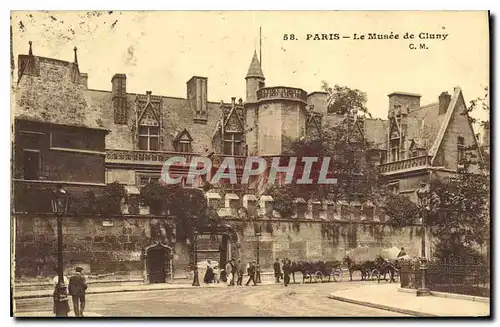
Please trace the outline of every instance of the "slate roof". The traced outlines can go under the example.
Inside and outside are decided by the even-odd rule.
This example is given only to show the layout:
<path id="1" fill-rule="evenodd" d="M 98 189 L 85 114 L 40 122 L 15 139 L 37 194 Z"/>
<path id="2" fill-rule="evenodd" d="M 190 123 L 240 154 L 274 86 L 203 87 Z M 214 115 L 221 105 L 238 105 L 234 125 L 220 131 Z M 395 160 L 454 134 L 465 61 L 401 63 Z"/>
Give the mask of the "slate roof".
<path id="1" fill-rule="evenodd" d="M 375 148 L 385 150 L 386 148 L 387 136 L 389 125 L 389 121 L 380 119 L 364 119 L 364 127 L 365 135 L 368 141 L 373 143 Z"/>
<path id="2" fill-rule="evenodd" d="M 246 77 L 258 77 L 264 79 L 265 79 L 264 75 L 262 71 L 261 65 L 258 59 L 256 51 L 254 51 L 254 54 L 247 73 Z"/>

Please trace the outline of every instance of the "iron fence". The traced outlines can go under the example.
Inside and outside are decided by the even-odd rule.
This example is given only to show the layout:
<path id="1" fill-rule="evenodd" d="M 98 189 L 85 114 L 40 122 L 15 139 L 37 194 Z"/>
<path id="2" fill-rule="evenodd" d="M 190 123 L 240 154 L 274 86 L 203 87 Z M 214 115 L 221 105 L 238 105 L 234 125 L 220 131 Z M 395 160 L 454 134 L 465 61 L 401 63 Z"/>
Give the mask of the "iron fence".
<path id="1" fill-rule="evenodd" d="M 490 266 L 488 265 L 439 262 L 430 262 L 427 264 L 426 277 L 427 286 L 430 291 L 451 293 L 484 297 L 490 297 Z M 401 264 L 400 277 L 401 288 L 417 289 L 421 287 L 421 271 L 419 262 L 406 262 Z"/>

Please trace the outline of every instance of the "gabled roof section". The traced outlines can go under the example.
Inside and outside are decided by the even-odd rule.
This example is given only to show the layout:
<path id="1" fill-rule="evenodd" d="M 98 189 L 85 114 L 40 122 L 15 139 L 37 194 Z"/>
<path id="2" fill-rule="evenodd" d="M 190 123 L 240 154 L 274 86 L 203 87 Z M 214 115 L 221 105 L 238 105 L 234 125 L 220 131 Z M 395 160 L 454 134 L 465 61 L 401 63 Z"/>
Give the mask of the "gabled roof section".
<path id="1" fill-rule="evenodd" d="M 445 134 L 447 130 L 452 117 L 457 107 L 457 102 L 462 101 L 465 109 L 466 107 L 463 96 L 462 91 L 459 86 L 454 88 L 454 93 L 451 99 L 450 103 L 444 116 L 444 120 L 440 128 L 434 143 L 429 151 L 429 155 L 432 156 L 431 164 L 433 164 L 439 149 L 442 143 Z M 479 150 L 479 147 L 476 137 L 471 124 L 469 121 L 468 125 L 474 139 L 475 144 Z M 484 162 L 481 152 L 478 150 L 479 155 L 482 162 Z"/>
<path id="2" fill-rule="evenodd" d="M 242 123 L 241 119 L 237 113 L 236 108 L 236 106 L 233 106 L 226 119 L 224 123 L 224 130 L 226 131 L 239 132 L 243 132 L 244 128 L 243 121 Z"/>
<path id="3" fill-rule="evenodd" d="M 265 79 L 264 75 L 262 71 L 261 65 L 258 59 L 256 50 L 255 52 L 254 50 L 254 54 L 250 65 L 247 73 L 246 78 L 253 77 L 255 77 Z"/>
<path id="4" fill-rule="evenodd" d="M 182 129 L 184 130 L 179 131 L 176 135 L 173 140 L 174 142 L 178 142 L 181 140 L 185 140 L 191 142 L 192 142 L 193 139 L 190 134 L 186 128 Z"/>

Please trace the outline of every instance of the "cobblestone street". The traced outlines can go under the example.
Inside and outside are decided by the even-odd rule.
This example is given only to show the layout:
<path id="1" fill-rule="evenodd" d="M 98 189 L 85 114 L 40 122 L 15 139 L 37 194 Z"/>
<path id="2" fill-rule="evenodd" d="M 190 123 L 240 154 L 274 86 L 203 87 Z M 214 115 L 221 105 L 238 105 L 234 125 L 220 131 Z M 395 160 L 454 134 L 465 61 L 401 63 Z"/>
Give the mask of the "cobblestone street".
<path id="1" fill-rule="evenodd" d="M 357 287 L 364 284 L 359 282 L 342 282 L 340 283 L 293 284 L 286 288 L 282 285 L 266 285 L 242 287 L 226 287 L 190 289 L 104 294 L 92 294 L 87 296 L 87 307 L 86 311 L 107 317 L 142 316 L 146 317 L 157 316 L 165 317 L 172 316 L 225 317 L 244 316 L 248 317 L 269 316 L 347 317 L 352 316 L 364 317 L 385 316 L 405 316 L 400 314 L 332 300 L 327 297 L 333 291 Z M 52 298 L 47 298 L 16 300 L 17 312 L 21 313 L 29 311 L 44 311 L 49 312 L 52 308 Z"/>

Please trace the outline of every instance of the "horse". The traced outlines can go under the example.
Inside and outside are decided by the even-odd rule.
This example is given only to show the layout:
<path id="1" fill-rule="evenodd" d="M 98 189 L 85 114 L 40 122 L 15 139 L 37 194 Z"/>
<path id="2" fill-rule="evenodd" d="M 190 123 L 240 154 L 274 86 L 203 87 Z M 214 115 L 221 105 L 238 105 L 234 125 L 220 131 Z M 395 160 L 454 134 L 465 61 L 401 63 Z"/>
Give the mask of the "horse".
<path id="1" fill-rule="evenodd" d="M 380 283 L 380 277 L 383 273 L 384 277 L 384 280 L 388 281 L 387 280 L 386 276 L 388 272 L 390 276 L 390 278 L 389 282 L 393 282 L 396 283 L 395 279 L 394 278 L 395 272 L 398 270 L 393 262 L 389 260 L 384 259 L 380 254 L 375 260 L 376 264 L 376 268 L 378 271 L 377 281 Z"/>
<path id="2" fill-rule="evenodd" d="M 343 260 L 343 264 L 344 262 L 347 266 L 349 271 L 350 279 L 351 282 L 352 280 L 352 273 L 355 271 L 360 271 L 361 273 L 361 280 L 365 280 L 366 278 L 366 271 L 364 266 L 362 265 L 364 264 L 356 263 L 347 255 L 346 255 Z"/>

